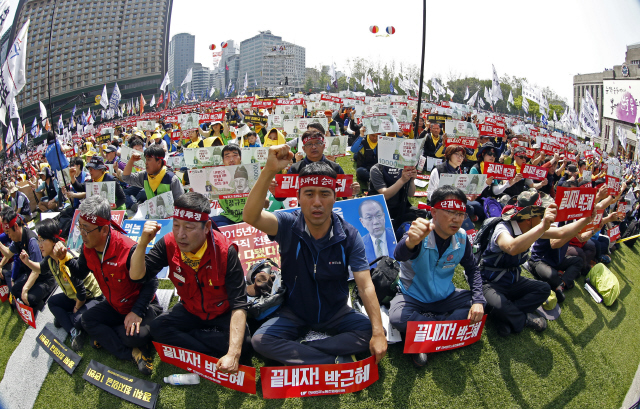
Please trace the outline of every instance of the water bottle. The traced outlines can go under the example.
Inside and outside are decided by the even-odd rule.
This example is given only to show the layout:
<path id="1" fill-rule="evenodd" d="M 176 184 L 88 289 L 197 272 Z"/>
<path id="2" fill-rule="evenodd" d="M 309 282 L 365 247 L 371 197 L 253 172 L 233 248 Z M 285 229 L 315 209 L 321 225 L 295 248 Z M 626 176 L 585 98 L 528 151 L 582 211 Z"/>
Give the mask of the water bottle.
<path id="1" fill-rule="evenodd" d="M 175 385 L 192 385 L 200 383 L 200 377 L 196 374 L 174 374 L 164 378 L 164 382 L 168 384 Z"/>

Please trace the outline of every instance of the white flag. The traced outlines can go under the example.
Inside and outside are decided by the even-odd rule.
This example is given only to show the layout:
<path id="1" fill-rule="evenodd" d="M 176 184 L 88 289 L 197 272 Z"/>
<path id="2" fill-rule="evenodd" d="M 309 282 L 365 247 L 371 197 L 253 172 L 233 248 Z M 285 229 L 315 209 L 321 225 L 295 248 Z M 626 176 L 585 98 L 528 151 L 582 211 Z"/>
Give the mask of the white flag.
<path id="1" fill-rule="evenodd" d="M 502 100 L 503 98 L 497 73 L 492 63 L 493 74 L 492 87 L 491 93 L 493 101 Z"/>
<path id="2" fill-rule="evenodd" d="M 481 96 L 480 98 L 479 96 L 478 100 L 480 107 L 482 107 L 483 108 L 485 104 Z"/>
<path id="3" fill-rule="evenodd" d="M 557 122 L 558 121 L 557 116 L 555 111 L 553 111 L 553 114 L 554 122 Z"/>
<path id="4" fill-rule="evenodd" d="M 212 87 L 209 93 L 209 97 L 212 97 L 215 91 L 215 87 Z"/>
<path id="5" fill-rule="evenodd" d="M 509 95 L 508 102 L 509 103 L 511 104 L 514 105 L 514 102 L 511 90 Z"/>
<path id="6" fill-rule="evenodd" d="M 620 142 L 620 146 L 626 151 L 626 133 L 619 125 L 617 128 L 617 132 L 618 138 Z"/>
<path id="7" fill-rule="evenodd" d="M 28 31 L 30 20 L 27 20 L 18 33 L 13 43 L 7 53 L 7 57 L 2 67 L 2 74 L 0 78 L 0 94 L 3 98 L 0 98 L 0 122 L 5 124 L 5 118 L 9 103 L 15 98 L 22 89 L 26 83 L 26 59 Z"/>
<path id="8" fill-rule="evenodd" d="M 479 91 L 475 91 L 477 92 L 467 101 L 467 105 L 472 106 L 474 105 L 478 96 Z"/>
<path id="9" fill-rule="evenodd" d="M 160 90 L 163 92 L 165 92 L 166 87 L 170 84 L 170 80 L 169 73 L 167 72 L 160 86 Z"/>
<path id="10" fill-rule="evenodd" d="M 15 98 L 14 97 L 10 105 L 10 119 L 19 119 L 19 115 L 17 103 Z"/>
<path id="11" fill-rule="evenodd" d="M 10 5 L 9 0 L 3 0 L 1 4 L 0 5 L 0 32 L 2 32 L 3 26 L 6 21 L 10 11 Z"/>
<path id="12" fill-rule="evenodd" d="M 105 83 L 102 93 L 100 103 L 101 106 L 106 109 L 109 105 L 109 100 L 107 92 L 106 84 Z"/>
<path id="13" fill-rule="evenodd" d="M 153 107 L 154 106 L 156 102 L 155 99 L 155 94 L 154 96 L 153 94 L 152 99 L 149 105 L 151 106 L 149 107 Z"/>
<path id="14" fill-rule="evenodd" d="M 454 92 L 448 88 L 447 88 L 446 92 L 448 93 L 446 94 L 449 94 L 451 98 L 452 99 L 454 95 Z"/>
<path id="15" fill-rule="evenodd" d="M 40 117 L 44 124 L 44 121 L 47 117 L 47 111 L 43 103 L 40 100 L 39 104 L 40 108 Z"/>
<path id="16" fill-rule="evenodd" d="M 465 93 L 464 100 L 468 100 L 469 98 L 469 88 L 467 85 Z"/>
<path id="17" fill-rule="evenodd" d="M 484 99 L 490 104 L 491 104 L 492 98 L 491 94 L 485 85 L 484 90 Z"/>
<path id="18" fill-rule="evenodd" d="M 244 86 L 244 90 L 245 92 L 248 87 L 248 75 L 246 71 L 245 73 Z"/>
<path id="19" fill-rule="evenodd" d="M 529 111 L 529 106 L 528 99 L 523 96 L 522 103 L 522 108 L 526 115 Z"/>
<path id="20" fill-rule="evenodd" d="M 192 80 L 192 68 L 190 68 L 185 78 L 181 84 L 182 87 L 184 85 L 191 82 Z"/>
<path id="21" fill-rule="evenodd" d="M 9 122 L 9 124 L 5 141 L 5 144 L 6 146 L 10 146 L 14 141 L 14 135 L 13 126 L 11 122 Z"/>

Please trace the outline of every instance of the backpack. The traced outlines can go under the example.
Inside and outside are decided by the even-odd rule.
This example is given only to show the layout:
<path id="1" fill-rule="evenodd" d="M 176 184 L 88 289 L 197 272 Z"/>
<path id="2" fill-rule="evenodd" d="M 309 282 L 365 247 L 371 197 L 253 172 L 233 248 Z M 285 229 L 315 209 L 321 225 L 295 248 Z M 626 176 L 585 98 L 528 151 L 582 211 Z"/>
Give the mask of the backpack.
<path id="1" fill-rule="evenodd" d="M 494 198 L 490 197 L 484 197 L 483 200 L 483 207 L 487 218 L 496 217 L 501 216 L 502 211 L 502 207 L 500 203 Z"/>
<path id="2" fill-rule="evenodd" d="M 616 276 L 602 263 L 598 263 L 591 269 L 586 278 L 587 283 L 593 286 L 602 298 L 603 302 L 606 306 L 611 306 L 615 301 L 620 293 L 620 285 Z"/>
<path id="3" fill-rule="evenodd" d="M 371 277 L 379 304 L 389 306 L 391 301 L 398 291 L 398 286 L 400 270 L 400 266 L 397 261 L 387 256 L 381 256 L 370 263 L 370 266 L 377 263 L 376 267 L 371 269 Z M 358 304 L 363 305 L 356 286 L 354 290 L 355 299 Z"/>
<path id="4" fill-rule="evenodd" d="M 634 236 L 640 234 L 640 224 L 637 220 L 633 219 L 632 219 L 624 233 L 621 235 L 621 239 Z M 625 244 L 629 247 L 633 247 L 635 244 L 638 238 L 634 238 L 623 242 Z"/>
<path id="5" fill-rule="evenodd" d="M 473 244 L 473 249 L 474 257 L 476 264 L 480 264 L 482 256 L 488 245 L 490 241 L 494 231 L 496 227 L 503 219 L 500 217 L 492 217 L 485 220 L 475 236 Z"/>
<path id="6" fill-rule="evenodd" d="M 287 291 L 286 287 L 282 281 L 281 273 L 277 264 L 272 259 L 266 259 L 253 265 L 248 272 L 246 276 L 247 285 L 253 285 L 255 277 L 259 272 L 264 272 L 273 277 L 273 285 L 270 295 L 262 295 L 254 297 L 247 295 L 247 300 L 249 305 L 247 313 L 250 317 L 260 321 L 266 318 L 278 310 L 280 306 L 283 302 Z"/>

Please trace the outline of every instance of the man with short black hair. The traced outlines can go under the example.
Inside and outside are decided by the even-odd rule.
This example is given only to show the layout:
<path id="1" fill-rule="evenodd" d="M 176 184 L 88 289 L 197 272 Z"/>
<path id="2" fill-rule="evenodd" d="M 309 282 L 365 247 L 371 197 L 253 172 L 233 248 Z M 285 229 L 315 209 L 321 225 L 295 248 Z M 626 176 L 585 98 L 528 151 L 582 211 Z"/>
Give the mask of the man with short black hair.
<path id="1" fill-rule="evenodd" d="M 472 324 L 482 320 L 486 301 L 482 292 L 482 280 L 472 253 L 472 245 L 465 231 L 461 227 L 466 215 L 466 196 L 460 189 L 449 185 L 444 185 L 435 190 L 431 197 L 431 209 L 432 220 L 419 218 L 412 223 L 408 231 L 398 243 L 395 250 L 395 259 L 399 261 L 401 267 L 399 285 L 400 291 L 391 302 L 389 317 L 391 324 L 399 330 L 405 333 L 408 321 L 434 321 L 470 319 Z M 471 290 L 464 290 L 456 288 L 452 280 L 455 268 L 459 264 L 464 268 L 467 281 Z M 414 364 L 419 367 L 426 365 L 428 355 L 421 353 L 414 356 Z"/>
<path id="2" fill-rule="evenodd" d="M 144 151 L 146 169 L 145 171 L 132 174 L 133 164 L 142 157 L 138 151 L 133 152 L 122 174 L 122 180 L 130 185 L 143 188 L 146 194 L 146 200 L 150 199 L 160 194 L 171 191 L 174 201 L 184 193 L 180 179 L 172 172 L 167 169 L 165 161 L 166 151 L 160 146 L 154 143 Z"/>
<path id="3" fill-rule="evenodd" d="M 369 350 L 378 363 L 386 353 L 387 343 L 381 320 L 379 306 L 371 278 L 362 239 L 354 227 L 332 211 L 336 198 L 336 172 L 327 164 L 321 161 L 310 163 L 300 172 L 298 198 L 301 209 L 290 213 L 283 212 L 271 213 L 262 210 L 269 184 L 274 176 L 288 165 L 293 156 L 287 145 L 270 147 L 267 162 L 256 184 L 249 195 L 244 211 L 244 221 L 269 235 L 270 239 L 279 243 L 282 263 L 282 280 L 290 291 L 276 318 L 271 318 L 259 328 L 251 341 L 254 349 L 266 357 L 288 365 L 327 364 L 355 361 L 354 354 Z M 348 284 L 350 267 L 369 318 L 347 306 L 349 290 Z M 306 336 L 303 342 L 296 341 L 301 335 Z"/>
<path id="4" fill-rule="evenodd" d="M 155 341 L 199 352 L 219 358 L 218 369 L 226 373 L 236 373 L 242 350 L 248 351 L 250 336 L 246 322 L 247 298 L 243 267 L 238 258 L 237 247 L 218 231 L 213 229 L 209 219 L 210 201 L 201 193 L 189 192 L 182 196 L 174 203 L 173 230 L 158 241 L 145 257 L 145 248 L 155 237 L 161 226 L 155 221 L 146 221 L 138 247 L 132 255 L 130 274 L 131 280 L 149 279 L 156 276 L 164 267 L 169 267 L 169 278 L 176 287 L 180 300 L 171 310 L 163 314 L 151 323 L 151 335 Z"/>

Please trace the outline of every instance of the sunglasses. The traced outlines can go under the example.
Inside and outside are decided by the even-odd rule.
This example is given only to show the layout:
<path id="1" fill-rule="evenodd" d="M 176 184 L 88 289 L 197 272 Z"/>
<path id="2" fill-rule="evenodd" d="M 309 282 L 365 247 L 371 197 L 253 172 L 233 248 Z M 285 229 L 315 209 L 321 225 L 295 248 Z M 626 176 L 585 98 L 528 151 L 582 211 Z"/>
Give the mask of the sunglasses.
<path id="1" fill-rule="evenodd" d="M 487 155 L 490 156 L 495 157 L 496 155 L 494 151 L 486 151 L 488 152 L 484 152 L 483 155 Z"/>

